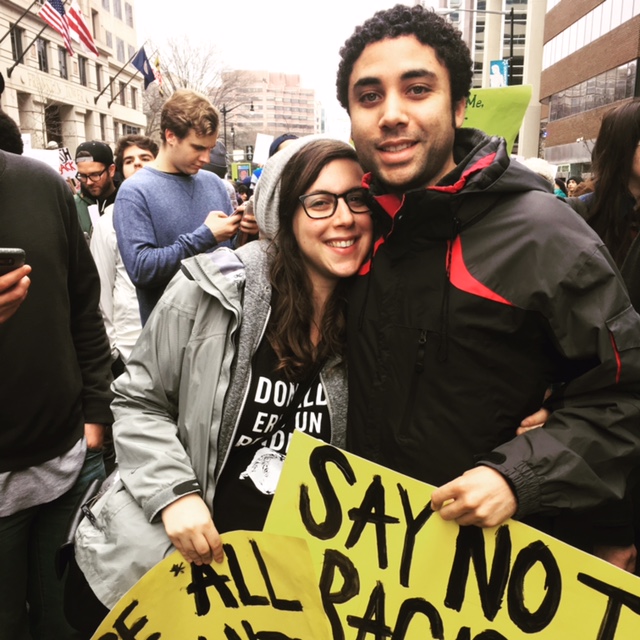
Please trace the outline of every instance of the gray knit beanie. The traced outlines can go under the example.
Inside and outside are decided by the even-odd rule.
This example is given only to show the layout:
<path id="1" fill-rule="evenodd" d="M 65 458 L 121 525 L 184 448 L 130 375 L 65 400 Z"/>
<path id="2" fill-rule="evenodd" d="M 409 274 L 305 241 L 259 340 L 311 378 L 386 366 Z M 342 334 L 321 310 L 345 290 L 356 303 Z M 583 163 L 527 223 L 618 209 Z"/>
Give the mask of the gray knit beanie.
<path id="1" fill-rule="evenodd" d="M 254 214 L 257 221 L 261 236 L 268 239 L 273 239 L 279 228 L 279 222 L 278 215 L 279 209 L 281 180 L 283 172 L 288 163 L 297 152 L 312 141 L 323 139 L 331 139 L 331 137 L 323 134 L 317 134 L 295 139 L 283 149 L 274 154 L 265 164 L 255 190 L 254 199 Z"/>

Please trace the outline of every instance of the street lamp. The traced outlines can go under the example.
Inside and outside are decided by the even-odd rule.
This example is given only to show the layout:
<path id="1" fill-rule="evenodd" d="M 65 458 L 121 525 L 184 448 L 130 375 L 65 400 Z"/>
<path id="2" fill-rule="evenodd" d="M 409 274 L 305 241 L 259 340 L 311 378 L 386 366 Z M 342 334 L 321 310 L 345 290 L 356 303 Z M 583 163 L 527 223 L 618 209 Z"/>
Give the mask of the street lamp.
<path id="1" fill-rule="evenodd" d="M 473 13 L 488 14 L 508 16 L 510 21 L 509 57 L 509 71 L 508 84 L 513 85 L 513 69 L 514 47 L 514 9 L 512 5 L 509 11 L 497 11 L 477 9 L 465 9 L 461 8 L 457 9 L 442 8 L 438 8 L 433 11 L 441 15 L 449 15 L 460 12 Z"/>
<path id="2" fill-rule="evenodd" d="M 229 108 L 224 104 L 220 110 L 223 116 L 223 123 L 224 141 L 225 149 L 227 146 L 227 114 L 241 106 L 248 104 L 250 104 L 250 112 L 254 112 L 254 106 L 252 98 L 250 102 L 245 102 L 237 104 L 233 107 Z"/>

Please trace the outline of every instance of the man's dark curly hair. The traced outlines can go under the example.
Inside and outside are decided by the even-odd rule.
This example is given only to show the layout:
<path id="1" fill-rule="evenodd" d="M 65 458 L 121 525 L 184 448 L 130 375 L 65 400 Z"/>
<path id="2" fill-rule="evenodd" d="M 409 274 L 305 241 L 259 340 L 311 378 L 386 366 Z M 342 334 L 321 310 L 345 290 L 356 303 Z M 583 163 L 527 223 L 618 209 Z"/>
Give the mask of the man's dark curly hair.
<path id="1" fill-rule="evenodd" d="M 24 146 L 20 130 L 17 124 L 10 116 L 0 109 L 0 149 L 9 152 L 19 155 L 23 154 Z"/>
<path id="2" fill-rule="evenodd" d="M 341 105 L 349 112 L 348 93 L 349 81 L 354 65 L 367 45 L 389 38 L 394 39 L 402 36 L 413 35 L 423 44 L 430 46 L 434 49 L 439 60 L 448 70 L 450 79 L 452 104 L 469 96 L 473 72 L 473 64 L 468 47 L 462 39 L 461 33 L 446 20 L 432 10 L 419 5 L 411 7 L 399 4 L 390 9 L 379 11 L 357 28 L 340 50 L 341 61 L 339 65 L 337 79 L 337 97 Z"/>

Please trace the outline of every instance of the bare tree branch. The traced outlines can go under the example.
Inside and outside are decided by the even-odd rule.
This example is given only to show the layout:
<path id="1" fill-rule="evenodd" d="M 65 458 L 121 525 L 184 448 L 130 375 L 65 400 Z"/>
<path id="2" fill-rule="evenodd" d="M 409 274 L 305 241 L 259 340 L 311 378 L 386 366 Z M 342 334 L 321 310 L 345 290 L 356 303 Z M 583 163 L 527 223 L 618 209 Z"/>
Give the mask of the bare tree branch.
<path id="1" fill-rule="evenodd" d="M 143 109 L 147 119 L 147 134 L 155 139 L 160 140 L 160 114 L 164 101 L 177 89 L 185 88 L 197 91 L 209 97 L 212 103 L 220 110 L 224 107 L 230 112 L 247 101 L 246 92 L 243 96 L 243 89 L 248 86 L 251 76 L 245 72 L 232 70 L 227 66 L 219 49 L 214 44 L 191 44 L 183 38 L 173 38 L 160 45 L 150 43 L 150 47 L 157 50 L 164 79 L 163 90 L 164 96 L 161 96 L 156 83 L 152 83 L 144 93 Z M 242 139 L 252 139 L 245 126 L 243 127 Z M 240 108 L 234 119 L 237 122 L 242 120 Z"/>

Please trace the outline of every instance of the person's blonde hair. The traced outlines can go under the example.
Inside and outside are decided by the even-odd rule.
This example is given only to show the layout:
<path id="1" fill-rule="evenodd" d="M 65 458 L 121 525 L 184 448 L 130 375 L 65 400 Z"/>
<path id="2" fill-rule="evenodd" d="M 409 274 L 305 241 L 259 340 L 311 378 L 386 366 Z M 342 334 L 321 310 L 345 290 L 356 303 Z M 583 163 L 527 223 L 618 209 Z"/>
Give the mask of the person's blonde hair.
<path id="1" fill-rule="evenodd" d="M 197 92 L 186 89 L 180 89 L 173 93 L 163 105 L 160 122 L 161 130 L 161 138 L 164 143 L 166 130 L 170 130 L 180 139 L 184 139 L 189 134 L 189 130 L 193 129 L 197 136 L 206 136 L 213 135 L 218 133 L 220 119 L 218 111 L 207 97 Z"/>

